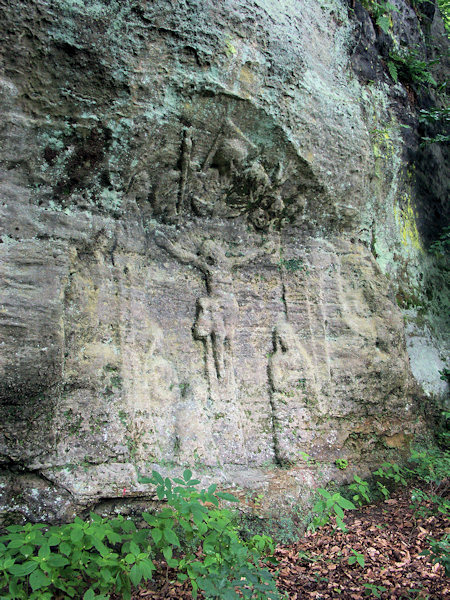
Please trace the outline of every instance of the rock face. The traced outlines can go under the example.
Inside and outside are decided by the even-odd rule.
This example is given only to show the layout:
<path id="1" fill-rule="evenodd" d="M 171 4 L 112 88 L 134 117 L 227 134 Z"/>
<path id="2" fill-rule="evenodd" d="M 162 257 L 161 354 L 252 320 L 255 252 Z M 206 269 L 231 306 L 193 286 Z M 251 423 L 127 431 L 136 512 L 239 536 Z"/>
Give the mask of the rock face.
<path id="1" fill-rule="evenodd" d="M 139 501 L 151 494 L 136 476 L 157 467 L 170 474 L 189 464 L 205 479 L 251 492 L 263 490 L 267 506 L 283 497 L 298 499 L 317 483 L 337 476 L 334 460 L 344 457 L 359 470 L 404 447 L 422 424 L 416 404 L 421 393 L 410 372 L 402 315 L 395 299 L 402 271 L 419 273 L 425 261 L 413 209 L 420 199 L 401 161 L 407 149 L 418 150 L 417 135 L 404 140 L 401 118 L 418 125 L 404 85 L 392 83 L 380 60 L 368 66 L 356 45 L 358 31 L 379 41 L 369 15 L 358 5 L 363 21 L 343 2 L 193 1 L 0 0 L 1 54 L 0 104 L 2 108 L 0 230 L 0 391 L 3 516 L 20 513 L 33 520 L 64 520 L 87 507 L 105 507 L 114 499 Z M 395 15 L 397 30 L 420 36 L 417 18 L 404 2 L 397 2 L 413 24 Z M 320 469 L 305 461 L 303 452 L 313 456 Z M 374 82 L 364 80 L 369 68 Z"/>

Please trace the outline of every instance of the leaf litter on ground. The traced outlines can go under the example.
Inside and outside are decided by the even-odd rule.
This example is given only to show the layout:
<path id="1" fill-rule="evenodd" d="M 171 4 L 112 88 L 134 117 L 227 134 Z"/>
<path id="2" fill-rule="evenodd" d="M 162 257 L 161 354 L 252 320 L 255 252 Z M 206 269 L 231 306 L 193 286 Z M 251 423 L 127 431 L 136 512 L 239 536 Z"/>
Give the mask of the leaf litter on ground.
<path id="1" fill-rule="evenodd" d="M 313 533 L 309 532 L 294 543 L 277 546 L 275 554 L 278 564 L 273 570 L 278 572 L 277 579 L 279 591 L 287 593 L 289 600 L 304 600 L 308 599 L 327 600 L 335 599 L 352 600 L 363 600 L 367 598 L 379 598 L 383 600 L 446 600 L 450 599 L 450 582 L 442 565 L 432 563 L 429 556 L 421 555 L 429 546 L 428 539 L 441 539 L 446 533 L 450 533 L 450 519 L 440 512 L 431 510 L 431 505 L 425 501 L 420 502 L 420 512 L 411 505 L 411 489 L 401 488 L 390 498 L 381 503 L 368 505 L 346 514 L 347 533 L 337 529 L 331 522 Z M 178 582 L 176 572 L 170 569 L 161 561 L 152 581 L 134 590 L 132 599 L 163 600 L 192 600 L 189 581 Z M 359 555 L 364 558 L 359 561 L 355 560 L 349 565 L 349 558 Z"/>

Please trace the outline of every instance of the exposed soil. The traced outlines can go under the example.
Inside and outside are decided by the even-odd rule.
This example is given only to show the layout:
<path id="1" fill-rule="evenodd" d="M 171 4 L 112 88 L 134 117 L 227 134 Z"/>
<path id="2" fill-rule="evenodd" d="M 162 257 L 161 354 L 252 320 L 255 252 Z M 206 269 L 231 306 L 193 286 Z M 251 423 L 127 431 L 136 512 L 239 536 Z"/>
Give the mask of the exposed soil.
<path id="1" fill-rule="evenodd" d="M 345 599 L 358 600 L 368 598 L 419 600 L 444 600 L 450 598 L 450 581 L 441 565 L 432 563 L 427 556 L 420 556 L 421 552 L 429 547 L 427 538 L 441 539 L 446 533 L 450 533 L 450 519 L 435 510 L 431 513 L 431 506 L 424 502 L 420 503 L 421 511 L 414 511 L 411 505 L 411 490 L 401 489 L 383 503 L 366 506 L 359 510 L 347 512 L 346 521 L 348 528 L 347 534 L 329 524 L 314 533 L 307 534 L 294 544 L 278 546 L 276 552 L 279 589 L 287 592 L 290 600 L 311 599 Z M 152 582 L 134 592 L 133 599 L 161 600 L 165 599 L 190 600 L 192 596 L 187 583 L 178 583 L 174 572 L 165 570 L 164 563 Z M 364 568 L 358 564 L 348 565 L 349 556 L 355 556 L 351 549 L 364 556 Z"/>

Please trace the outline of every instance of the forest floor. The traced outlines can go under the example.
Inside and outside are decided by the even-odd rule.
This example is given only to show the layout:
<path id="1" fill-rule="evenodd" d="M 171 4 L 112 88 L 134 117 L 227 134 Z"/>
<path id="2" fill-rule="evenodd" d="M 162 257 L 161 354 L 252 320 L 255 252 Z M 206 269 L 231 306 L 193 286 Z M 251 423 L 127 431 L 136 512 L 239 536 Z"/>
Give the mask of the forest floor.
<path id="1" fill-rule="evenodd" d="M 411 505 L 411 489 L 402 488 L 384 502 L 369 505 L 346 513 L 347 533 L 335 528 L 332 523 L 304 536 L 294 543 L 277 546 L 275 556 L 278 561 L 278 589 L 287 593 L 289 600 L 318 599 L 341 599 L 362 600 L 366 598 L 417 600 L 448 600 L 450 596 L 450 582 L 441 563 L 433 564 L 428 557 L 420 554 L 430 546 L 427 541 L 431 538 L 439 540 L 450 531 L 450 519 L 439 512 L 432 505 L 423 501 L 413 509 Z M 178 583 L 175 572 L 167 571 L 163 562 L 158 574 L 145 586 L 134 591 L 133 600 L 191 600 L 188 582 Z M 363 566 L 356 560 L 353 565 L 348 562 L 352 556 L 363 562 Z"/>

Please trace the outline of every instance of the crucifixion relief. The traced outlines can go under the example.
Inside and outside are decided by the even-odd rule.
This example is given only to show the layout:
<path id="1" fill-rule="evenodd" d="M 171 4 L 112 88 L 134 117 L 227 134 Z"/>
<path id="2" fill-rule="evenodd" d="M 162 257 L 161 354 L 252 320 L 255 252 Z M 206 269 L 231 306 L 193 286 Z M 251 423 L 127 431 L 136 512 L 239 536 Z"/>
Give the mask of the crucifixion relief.
<path id="1" fill-rule="evenodd" d="M 190 251 L 181 244 L 172 242 L 161 234 L 156 236 L 156 243 L 182 263 L 192 265 L 201 271 L 205 279 L 207 295 L 198 299 L 197 304 L 196 318 L 193 328 L 193 338 L 203 341 L 205 347 L 207 376 L 210 383 L 214 380 L 218 382 L 231 382 L 233 378 L 233 367 L 232 362 L 234 337 L 239 314 L 239 307 L 233 289 L 233 283 L 232 274 L 233 270 L 249 263 L 257 257 L 267 251 L 267 247 L 248 252 L 241 256 L 231 256 L 225 252 L 219 243 L 209 239 L 202 241 L 197 248 L 197 252 Z"/>

